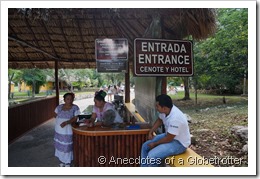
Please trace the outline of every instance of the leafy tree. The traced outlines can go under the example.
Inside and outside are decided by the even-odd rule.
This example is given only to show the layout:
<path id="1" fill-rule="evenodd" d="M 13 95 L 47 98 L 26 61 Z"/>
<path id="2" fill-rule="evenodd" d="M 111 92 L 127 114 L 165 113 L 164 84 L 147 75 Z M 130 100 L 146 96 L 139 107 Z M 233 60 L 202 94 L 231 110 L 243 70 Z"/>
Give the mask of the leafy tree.
<path id="1" fill-rule="evenodd" d="M 197 87 L 207 89 L 218 89 L 222 92 L 227 89 L 231 93 L 235 93 L 236 89 L 242 90 L 241 82 L 243 77 L 246 72 L 247 75 L 248 61 L 248 9 L 217 9 L 218 17 L 218 29 L 215 36 L 211 37 L 204 41 L 195 43 L 194 47 L 195 71 L 195 77 L 198 82 Z"/>
<path id="2" fill-rule="evenodd" d="M 15 78 L 15 76 L 19 75 L 17 70 L 9 69 L 8 70 L 8 99 L 12 98 L 11 97 L 11 85 Z"/>
<path id="3" fill-rule="evenodd" d="M 36 69 L 38 68 L 35 68 L 31 69 L 27 69 L 23 70 L 22 79 L 24 80 L 27 85 L 32 86 L 32 97 L 35 97 L 35 94 L 39 94 L 39 90 L 40 86 L 44 85 L 46 82 L 46 76 L 43 71 L 44 70 Z"/>
<path id="4" fill-rule="evenodd" d="M 100 87 L 100 86 L 104 85 L 104 79 L 100 76 L 102 75 L 95 70 L 97 69 L 87 69 L 87 71 L 86 71 L 89 78 L 91 82 L 91 85 L 90 86 L 96 87 Z"/>
<path id="5" fill-rule="evenodd" d="M 183 83 L 183 79 L 180 77 L 167 77 L 167 82 L 169 86 L 179 86 Z"/>
<path id="6" fill-rule="evenodd" d="M 121 82 L 124 81 L 124 73 L 102 73 L 101 75 L 105 80 L 106 84 L 116 85 L 120 85 Z"/>

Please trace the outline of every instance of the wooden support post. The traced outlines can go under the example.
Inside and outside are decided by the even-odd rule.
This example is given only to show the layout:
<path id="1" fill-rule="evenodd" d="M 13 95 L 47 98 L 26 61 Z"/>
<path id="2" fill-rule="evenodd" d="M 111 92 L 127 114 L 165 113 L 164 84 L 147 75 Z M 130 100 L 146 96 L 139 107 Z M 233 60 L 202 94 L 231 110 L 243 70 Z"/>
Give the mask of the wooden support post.
<path id="1" fill-rule="evenodd" d="M 129 67 L 130 65 L 128 60 L 127 71 L 127 73 L 125 73 L 125 103 L 129 103 L 130 101 L 130 68 Z"/>
<path id="2" fill-rule="evenodd" d="M 58 71 L 58 60 L 55 60 L 55 82 L 56 96 L 56 106 L 60 105 L 59 104 L 59 86 Z"/>
<path id="3" fill-rule="evenodd" d="M 161 93 L 162 94 L 167 94 L 167 77 L 161 77 L 162 79 Z"/>

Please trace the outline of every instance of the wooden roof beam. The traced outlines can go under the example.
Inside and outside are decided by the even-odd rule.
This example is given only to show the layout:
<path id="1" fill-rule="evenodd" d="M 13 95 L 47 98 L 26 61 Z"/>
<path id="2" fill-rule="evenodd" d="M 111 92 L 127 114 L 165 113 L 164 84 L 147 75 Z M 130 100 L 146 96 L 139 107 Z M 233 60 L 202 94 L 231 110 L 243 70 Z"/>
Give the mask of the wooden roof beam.
<path id="1" fill-rule="evenodd" d="M 40 22 L 44 28 L 45 31 L 47 35 L 48 41 L 51 47 L 52 51 L 55 55 L 56 56 L 58 56 L 56 52 L 52 42 L 50 38 L 50 35 L 47 29 L 47 28 L 45 23 L 42 19 L 41 22 Z M 45 62 L 48 67 L 50 67 L 48 63 L 46 62 Z"/>
<path id="2" fill-rule="evenodd" d="M 96 18 L 94 14 L 93 18 L 94 18 L 93 22 L 94 20 L 94 27 L 95 35 L 95 39 L 99 38 L 98 37 L 97 28 L 96 22 Z M 95 13 L 96 15 L 97 11 L 95 8 Z"/>
<path id="3" fill-rule="evenodd" d="M 141 26 L 145 29 L 147 28 L 144 24 L 143 26 L 143 22 L 142 24 L 139 19 L 136 20 L 140 25 Z"/>
<path id="4" fill-rule="evenodd" d="M 50 37 L 50 35 L 46 26 L 45 22 L 42 20 L 41 19 L 41 23 L 44 28 L 45 31 L 47 35 L 48 41 L 54 54 L 56 55 L 54 56 L 58 56 L 53 45 L 52 41 Z"/>
<path id="5" fill-rule="evenodd" d="M 130 44 L 129 46 L 131 49 L 129 50 L 133 50 L 132 47 L 133 49 L 133 42 L 130 40 L 132 39 L 128 34 L 128 32 L 131 32 L 131 33 L 135 38 L 135 34 L 132 33 L 132 32 L 127 29 L 126 29 L 124 25 L 120 25 L 119 23 L 115 22 L 116 26 L 120 29 L 122 30 L 120 30 L 122 33 L 123 37 L 126 36 L 127 36 L 127 37 L 130 41 L 127 42 Z M 125 32 L 127 33 L 124 33 Z"/>
<path id="6" fill-rule="evenodd" d="M 59 58 L 50 54 L 47 52 L 43 50 L 42 50 L 35 46 L 24 41 L 23 40 L 16 37 L 10 36 L 8 36 L 8 39 L 12 40 L 16 42 L 25 46 L 27 46 L 33 49 L 46 55 L 54 59 L 60 60 L 59 59 Z"/>
<path id="7" fill-rule="evenodd" d="M 104 24 L 104 20 L 101 20 L 104 32 L 105 32 L 105 36 L 108 36 L 108 34 Z"/>
<path id="8" fill-rule="evenodd" d="M 70 56 L 70 59 L 72 59 L 72 57 L 68 43 L 68 41 L 63 30 L 63 27 L 61 18 L 59 16 L 59 20 L 62 34 L 64 37 L 65 41 L 64 41 L 66 45 L 66 48 Z M 74 62 L 72 62 L 73 66 L 75 65 Z"/>
<path id="9" fill-rule="evenodd" d="M 24 46 L 20 45 L 22 48 L 24 52 L 28 59 L 30 59 L 28 55 L 25 51 Z M 15 33 L 15 32 L 12 27 L 12 26 L 9 25 L 9 27 L 11 30 L 12 31 Z M 11 53 L 10 52 L 10 54 L 11 54 Z"/>
<path id="10" fill-rule="evenodd" d="M 129 30 L 130 32 L 131 30 L 131 34 L 132 33 L 134 37 L 139 37 L 137 36 L 141 37 L 141 34 L 137 32 L 139 31 L 137 30 L 136 30 L 134 25 L 131 25 L 127 22 L 129 21 L 123 21 L 125 20 L 121 21 Z"/>
<path id="11" fill-rule="evenodd" d="M 77 27 L 79 30 L 80 37 L 83 50 L 83 52 L 87 60 L 88 57 L 84 47 L 83 37 L 81 29 L 79 25 L 79 21 L 76 17 L 75 23 L 76 22 Z"/>
<path id="12" fill-rule="evenodd" d="M 38 40 L 36 38 L 35 34 L 32 29 L 29 23 L 27 18 L 25 18 L 25 22 L 27 26 L 27 27 L 31 32 L 32 36 L 33 34 L 34 41 L 38 47 L 39 45 Z M 32 65 L 35 66 L 37 66 L 33 63 L 32 61 Z M 28 57 L 27 53 L 26 54 Z"/>
<path id="13" fill-rule="evenodd" d="M 38 47 L 39 45 L 39 44 L 34 32 L 33 31 L 29 23 L 27 18 L 25 18 L 25 22 L 27 26 L 27 27 L 30 31 L 34 39 L 33 41 L 35 42 Z"/>
<path id="14" fill-rule="evenodd" d="M 54 60 L 50 59 L 42 59 L 28 60 L 27 58 L 23 59 L 19 59 L 15 58 L 14 59 L 10 59 L 7 61 L 12 62 L 40 62 L 44 61 L 49 62 L 54 62 Z M 74 62 L 91 62 L 89 63 L 94 62 L 96 62 L 96 60 L 92 59 L 84 59 L 86 60 L 78 59 L 73 59 Z M 71 62 L 71 60 L 67 59 L 59 59 L 59 62 Z"/>
<path id="15" fill-rule="evenodd" d="M 120 25 L 118 25 L 116 21 L 114 19 L 111 21 L 113 24 L 115 29 L 116 27 L 118 34 L 121 34 L 123 38 L 124 37 L 127 36 L 127 39 L 131 39 L 131 38 L 128 34 L 127 32 L 126 34 L 124 33 L 125 29 L 121 28 Z M 129 44 L 130 44 L 129 47 L 130 47 L 129 51 L 132 50 L 133 52 L 133 46 L 132 42 L 128 40 Z M 128 59 L 132 59 L 132 56 L 134 55 L 130 56 L 129 55 Z"/>

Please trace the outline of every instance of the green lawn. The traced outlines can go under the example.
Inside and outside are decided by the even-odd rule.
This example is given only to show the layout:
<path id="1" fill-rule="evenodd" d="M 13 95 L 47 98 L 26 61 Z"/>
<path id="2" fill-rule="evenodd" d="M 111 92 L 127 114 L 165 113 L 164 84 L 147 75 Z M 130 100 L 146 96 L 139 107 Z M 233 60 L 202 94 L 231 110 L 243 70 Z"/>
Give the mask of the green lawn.
<path id="1" fill-rule="evenodd" d="M 182 109 L 188 109 L 186 110 L 195 109 L 193 110 L 209 107 L 223 105 L 232 105 L 237 104 L 235 105 L 244 104 L 248 104 L 247 97 L 242 97 L 239 95 L 225 96 L 225 101 L 226 103 L 223 102 L 223 95 L 219 95 L 203 94 L 197 94 L 197 105 L 195 99 L 195 95 L 194 93 L 190 93 L 190 96 L 191 100 L 182 100 L 184 97 L 184 92 L 182 91 L 180 92 L 179 92 L 175 95 L 170 95 L 172 99 L 174 104 Z"/>
<path id="2" fill-rule="evenodd" d="M 197 94 L 197 100 L 198 104 L 196 106 L 195 103 L 195 94 L 190 92 L 190 96 L 191 100 L 184 102 L 180 100 L 184 97 L 184 91 L 179 91 L 178 93 L 174 95 L 170 95 L 173 100 L 174 103 L 179 105 L 179 107 L 189 108 L 194 107 L 214 106 L 214 105 L 219 104 L 223 104 L 223 96 L 219 95 L 201 94 Z M 14 92 L 13 98 L 8 101 L 14 102 L 18 102 L 27 101 L 32 99 L 31 95 L 32 95 L 30 91 L 30 95 L 29 97 L 27 92 Z M 240 96 L 225 96 L 225 101 L 226 99 L 227 104 L 240 102 L 245 99 Z M 95 90 L 96 89 L 91 89 L 87 91 L 75 91 L 76 97 L 77 95 L 86 94 L 93 94 Z M 44 92 L 35 95 L 36 98 L 42 97 L 46 97 L 48 93 Z M 60 91 L 60 96 L 63 96 L 68 91 Z M 55 90 L 54 92 L 53 90 L 52 95 L 48 94 L 48 96 L 56 96 L 55 95 Z M 189 103 L 189 105 L 186 104 Z"/>
<path id="3" fill-rule="evenodd" d="M 10 101 L 8 102 L 19 103 L 20 103 L 32 100 L 39 98 L 46 97 L 47 95 L 47 93 L 45 92 L 40 92 L 39 94 L 35 94 L 35 98 L 32 98 L 32 94 L 31 91 L 29 97 L 27 92 L 14 92 L 13 94 L 13 98 L 8 100 Z M 77 97 L 77 95 L 86 94 L 92 94 L 95 92 L 91 91 L 78 91 L 74 92 Z M 66 91 L 60 91 L 59 95 L 62 96 L 66 93 L 68 92 Z M 48 96 L 56 96 L 55 91 L 53 91 L 51 95 L 49 93 Z"/>

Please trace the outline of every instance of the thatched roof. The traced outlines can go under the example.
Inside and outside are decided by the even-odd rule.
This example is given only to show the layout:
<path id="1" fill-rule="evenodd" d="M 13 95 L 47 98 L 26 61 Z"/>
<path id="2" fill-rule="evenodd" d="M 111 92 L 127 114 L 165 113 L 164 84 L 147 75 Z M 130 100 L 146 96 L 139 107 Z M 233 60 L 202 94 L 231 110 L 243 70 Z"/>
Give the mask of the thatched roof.
<path id="1" fill-rule="evenodd" d="M 182 39 L 190 35 L 195 39 L 203 39 L 214 33 L 216 25 L 215 18 L 215 13 L 214 9 L 135 9 L 98 9 L 94 8 L 90 9 L 20 9 L 12 9 L 8 8 L 8 60 L 9 68 L 54 68 L 54 61 L 59 59 L 59 68 L 96 68 L 95 51 L 95 39 L 100 38 L 124 38 L 128 39 L 129 49 L 129 60 L 133 61 L 133 48 L 134 39 L 139 37 L 152 37 L 152 33 L 146 30 L 150 27 L 154 16 L 160 16 L 162 30 L 160 32 L 164 39 Z"/>

